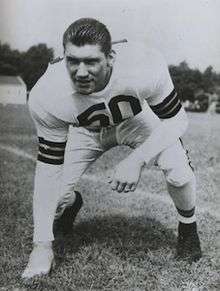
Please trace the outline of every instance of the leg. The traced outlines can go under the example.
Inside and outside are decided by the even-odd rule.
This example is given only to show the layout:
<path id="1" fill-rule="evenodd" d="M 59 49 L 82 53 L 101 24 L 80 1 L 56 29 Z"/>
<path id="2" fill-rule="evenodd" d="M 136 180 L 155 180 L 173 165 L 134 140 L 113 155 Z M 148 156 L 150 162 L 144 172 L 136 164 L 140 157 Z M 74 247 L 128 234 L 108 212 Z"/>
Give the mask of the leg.
<path id="1" fill-rule="evenodd" d="M 60 234 L 64 236 L 71 233 L 73 223 L 74 223 L 76 217 L 80 210 L 83 205 L 83 200 L 81 195 L 78 191 L 74 191 L 72 196 L 74 197 L 74 201 L 73 199 L 69 199 L 69 197 L 63 199 L 63 201 L 60 201 L 58 205 L 56 215 L 54 221 L 53 227 L 53 231 L 55 238 Z M 70 200 L 73 200 L 73 202 L 70 203 Z"/>
<path id="2" fill-rule="evenodd" d="M 195 215 L 196 193 L 196 183 L 194 174 L 191 167 L 186 153 L 182 146 L 179 140 L 178 142 L 160 154 L 157 161 L 159 167 L 163 170 L 167 183 L 168 191 L 176 207 L 178 214 L 179 225 L 178 230 L 178 234 L 177 257 L 189 260 L 190 262 L 198 260 L 201 256 L 201 251 L 199 239 L 197 232 L 196 218 Z"/>
<path id="3" fill-rule="evenodd" d="M 197 261 L 201 256 L 201 251 L 195 218 L 195 211 L 196 189 L 195 177 L 191 167 L 190 167 L 188 158 L 184 149 L 180 141 L 177 142 L 177 143 L 161 153 L 156 159 L 158 165 L 163 171 L 165 175 L 169 192 L 178 211 L 179 223 L 179 227 L 178 229 L 179 233 L 177 251 L 177 255 L 180 257 L 187 258 L 191 261 Z M 148 119 L 144 114 L 140 113 L 131 120 L 127 120 L 119 125 L 117 129 L 117 135 L 118 143 L 130 146 L 132 148 L 136 148 L 146 140 L 154 128 L 147 123 Z"/>
<path id="4" fill-rule="evenodd" d="M 39 163 L 37 162 L 35 177 L 35 182 L 33 202 L 34 233 L 33 239 L 34 241 L 34 247 L 30 255 L 28 263 L 22 275 L 22 279 L 27 279 L 31 278 L 36 275 L 40 275 L 46 274 L 50 271 L 54 258 L 52 247 L 53 234 L 52 229 L 53 220 L 56 209 L 57 202 L 59 198 L 59 193 L 62 169 L 62 165 L 55 167 L 51 167 L 51 165 Z M 44 168 L 42 172 L 42 167 Z"/>
<path id="5" fill-rule="evenodd" d="M 61 175 L 60 170 L 55 179 L 56 183 L 53 185 L 53 192 L 43 193 L 40 191 L 35 191 L 35 194 L 33 202 L 34 214 L 34 247 L 29 259 L 28 264 L 22 276 L 24 278 L 29 279 L 36 275 L 47 274 L 51 268 L 53 260 L 52 240 L 54 239 L 53 232 L 53 223 L 56 211 L 57 205 L 65 201 L 60 209 L 63 211 L 57 214 L 58 218 L 62 214 L 66 206 L 70 205 L 75 201 L 75 197 L 74 187 L 86 169 L 102 152 L 102 150 L 99 145 L 93 134 L 84 129 L 80 129 L 70 128 L 67 145 L 66 146 L 64 162 Z"/>
<path id="6" fill-rule="evenodd" d="M 72 205 L 75 199 L 74 187 L 84 172 L 93 161 L 95 161 L 102 152 L 100 147 L 93 134 L 84 129 L 70 127 L 68 138 L 65 151 L 64 163 L 61 169 L 50 172 L 44 171 L 44 175 L 47 174 L 52 180 L 48 188 L 47 193 L 42 193 L 41 188 L 34 192 L 34 224 L 35 228 L 34 235 L 34 242 L 43 241 L 50 241 L 54 240 L 53 231 L 52 227 L 55 216 L 58 218 L 62 213 L 66 206 Z"/>
<path id="7" fill-rule="evenodd" d="M 77 129 L 71 128 L 66 149 L 64 163 L 61 191 L 62 195 L 59 200 L 54 223 L 54 232 L 57 233 L 59 232 L 65 235 L 66 234 L 70 233 L 72 226 L 73 222 L 83 203 L 82 198 L 80 193 L 74 190 L 76 182 L 80 179 L 81 176 L 91 163 L 97 159 L 103 152 L 102 148 L 100 146 L 97 133 L 93 133 L 85 129 Z M 74 134 L 74 129 L 81 134 L 79 135 Z"/>
<path id="8" fill-rule="evenodd" d="M 192 179 L 190 181 L 183 185 L 178 187 L 179 186 L 175 186 L 168 182 L 167 183 L 167 188 L 170 195 L 177 209 L 185 211 L 188 211 L 194 208 L 195 208 L 196 202 L 196 182 L 195 177 L 196 176 L 192 175 Z M 187 221 L 182 218 L 183 222 L 185 221 Z M 181 221 L 181 216 L 179 217 L 180 221 Z"/>
<path id="9" fill-rule="evenodd" d="M 192 180 L 182 186 L 175 186 L 168 182 L 167 183 L 168 191 L 173 200 L 174 203 L 177 208 L 181 208 L 184 210 L 190 209 L 194 207 L 195 205 L 196 197 L 195 193 L 196 183 L 195 176 L 192 176 Z M 190 195 L 187 193 L 191 193 L 191 195 Z"/>

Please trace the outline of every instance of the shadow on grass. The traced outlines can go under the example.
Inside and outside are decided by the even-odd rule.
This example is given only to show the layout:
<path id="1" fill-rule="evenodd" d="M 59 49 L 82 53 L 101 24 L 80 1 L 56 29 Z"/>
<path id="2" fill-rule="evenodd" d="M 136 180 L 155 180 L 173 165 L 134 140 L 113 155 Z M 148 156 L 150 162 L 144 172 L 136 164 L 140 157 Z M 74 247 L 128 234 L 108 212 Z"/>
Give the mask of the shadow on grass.
<path id="1" fill-rule="evenodd" d="M 127 259 L 130 257 L 135 257 L 139 258 L 141 254 L 163 249 L 173 249 L 176 243 L 176 238 L 172 230 L 168 229 L 159 222 L 153 219 L 148 218 L 144 216 L 134 217 L 128 217 L 124 215 L 108 215 L 110 216 L 96 217 L 92 219 L 83 221 L 74 226 L 72 233 L 64 238 L 58 238 L 55 244 L 55 249 L 58 257 L 61 261 L 66 257 L 64 256 L 79 252 L 82 247 L 97 245 L 101 249 L 106 248 L 110 248 L 112 253 L 123 259 Z"/>

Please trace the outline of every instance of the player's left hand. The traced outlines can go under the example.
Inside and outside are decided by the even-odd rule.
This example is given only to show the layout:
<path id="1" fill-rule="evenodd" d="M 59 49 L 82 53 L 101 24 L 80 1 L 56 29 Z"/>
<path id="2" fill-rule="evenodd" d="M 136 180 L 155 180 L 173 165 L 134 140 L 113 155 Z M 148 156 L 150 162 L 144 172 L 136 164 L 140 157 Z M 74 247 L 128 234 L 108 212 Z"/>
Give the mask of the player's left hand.
<path id="1" fill-rule="evenodd" d="M 142 167 L 144 164 L 143 160 L 136 159 L 128 157 L 127 158 L 119 163 L 114 170 L 112 177 L 110 177 L 108 182 L 110 183 L 112 190 L 116 191 L 120 193 L 123 192 L 127 193 L 128 192 L 135 191 L 136 188 L 138 184 L 140 178 L 141 172 Z"/>

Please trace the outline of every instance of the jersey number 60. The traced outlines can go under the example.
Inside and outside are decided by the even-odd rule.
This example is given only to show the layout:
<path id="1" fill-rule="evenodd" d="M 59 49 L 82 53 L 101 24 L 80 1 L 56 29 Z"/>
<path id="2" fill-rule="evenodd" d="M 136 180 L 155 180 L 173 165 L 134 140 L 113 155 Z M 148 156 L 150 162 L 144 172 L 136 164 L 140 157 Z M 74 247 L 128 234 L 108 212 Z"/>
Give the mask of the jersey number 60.
<path id="1" fill-rule="evenodd" d="M 123 121 L 125 117 L 124 118 L 123 114 L 120 109 L 119 104 L 121 102 L 126 102 L 129 104 L 132 111 L 133 115 L 135 115 L 142 111 L 141 105 L 139 100 L 136 97 L 130 96 L 119 95 L 114 97 L 110 100 L 108 104 L 114 123 L 117 124 Z M 87 126 L 91 125 L 94 121 L 99 121 L 101 127 L 105 127 L 110 125 L 110 121 L 108 116 L 103 113 L 98 113 L 98 111 L 107 109 L 105 103 L 103 102 L 94 105 L 90 107 L 85 111 L 78 116 L 77 118 L 79 122 L 79 126 Z M 97 111 L 97 114 L 92 114 Z"/>

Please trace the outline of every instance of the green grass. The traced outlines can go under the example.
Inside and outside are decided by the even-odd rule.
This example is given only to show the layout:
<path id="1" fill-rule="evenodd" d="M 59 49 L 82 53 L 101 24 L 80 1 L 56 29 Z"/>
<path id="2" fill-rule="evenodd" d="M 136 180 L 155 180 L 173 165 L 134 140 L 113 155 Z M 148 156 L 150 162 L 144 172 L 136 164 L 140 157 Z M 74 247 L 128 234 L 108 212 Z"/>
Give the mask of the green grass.
<path id="1" fill-rule="evenodd" d="M 103 155 L 87 172 L 87 176 L 83 178 L 77 187 L 83 193 L 84 201 L 84 206 L 77 219 L 72 233 L 64 242 L 60 241 L 55 242 L 56 267 L 49 276 L 38 278 L 27 283 L 22 282 L 20 275 L 26 264 L 32 247 L 32 202 L 34 169 L 35 165 L 32 161 L 19 157 L 0 148 L 0 214 L 0 290 L 128 290 L 220 290 L 220 251 L 219 219 L 220 161 L 220 137 L 218 133 L 220 129 L 220 115 L 210 116 L 206 114 L 190 114 L 190 127 L 184 139 L 185 146 L 190 148 L 190 154 L 195 166 L 198 185 L 198 212 L 199 230 L 204 256 L 199 262 L 191 265 L 174 259 L 176 239 L 176 213 L 167 193 L 166 188 L 162 174 L 154 170 L 144 170 L 140 184 L 136 192 L 131 194 L 119 194 L 112 192 L 105 180 L 104 172 L 110 169 L 129 152 L 126 148 L 116 148 Z M 37 144 L 33 126 L 26 109 L 21 107 L 13 108 L 7 106 L 0 108 L 1 124 L 0 146 L 5 145 L 21 149 L 31 154 L 36 155 Z M 92 175 L 93 179 L 88 178 Z"/>

